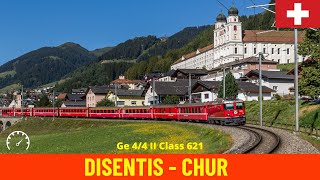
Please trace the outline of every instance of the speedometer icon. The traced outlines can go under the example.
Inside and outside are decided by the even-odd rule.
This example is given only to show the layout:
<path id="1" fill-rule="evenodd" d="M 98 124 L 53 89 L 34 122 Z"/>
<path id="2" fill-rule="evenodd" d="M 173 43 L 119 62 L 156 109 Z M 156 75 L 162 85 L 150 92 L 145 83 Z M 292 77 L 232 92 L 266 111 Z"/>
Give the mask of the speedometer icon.
<path id="1" fill-rule="evenodd" d="M 30 140 L 27 134 L 21 131 L 15 131 L 8 135 L 6 142 L 8 150 L 17 149 L 23 149 L 28 150 L 30 145 Z"/>

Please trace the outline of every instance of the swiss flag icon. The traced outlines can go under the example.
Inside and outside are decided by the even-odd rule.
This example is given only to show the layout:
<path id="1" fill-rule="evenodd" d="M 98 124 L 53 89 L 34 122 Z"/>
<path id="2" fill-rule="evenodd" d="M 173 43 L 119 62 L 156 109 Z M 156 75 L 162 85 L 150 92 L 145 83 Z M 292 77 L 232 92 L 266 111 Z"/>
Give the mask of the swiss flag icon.
<path id="1" fill-rule="evenodd" d="M 319 28 L 320 26 L 320 1 L 318 0 L 276 0 L 276 27 L 281 28 Z"/>

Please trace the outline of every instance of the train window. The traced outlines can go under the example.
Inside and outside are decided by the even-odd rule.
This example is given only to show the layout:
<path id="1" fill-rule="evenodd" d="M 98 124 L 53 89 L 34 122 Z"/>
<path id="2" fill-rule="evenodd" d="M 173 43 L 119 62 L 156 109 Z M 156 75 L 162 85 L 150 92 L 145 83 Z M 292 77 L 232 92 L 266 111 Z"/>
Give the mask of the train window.
<path id="1" fill-rule="evenodd" d="M 225 110 L 233 110 L 234 109 L 234 105 L 232 104 L 224 104 Z"/>
<path id="2" fill-rule="evenodd" d="M 241 101 L 240 103 L 236 103 L 236 107 L 239 111 L 239 109 L 243 109 L 243 103 Z"/>

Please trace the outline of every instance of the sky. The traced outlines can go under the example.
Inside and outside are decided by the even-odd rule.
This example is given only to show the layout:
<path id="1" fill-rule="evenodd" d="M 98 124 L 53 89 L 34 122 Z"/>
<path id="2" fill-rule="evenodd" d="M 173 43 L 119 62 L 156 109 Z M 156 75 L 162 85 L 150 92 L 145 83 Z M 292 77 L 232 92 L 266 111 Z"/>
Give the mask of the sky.
<path id="1" fill-rule="evenodd" d="M 114 46 L 129 39 L 140 36 L 155 35 L 159 37 L 164 36 L 170 36 L 186 27 L 213 24 L 217 15 L 222 10 L 227 16 L 227 10 L 219 4 L 217 0 L 0 0 L 0 65 L 8 61 L 18 57 L 30 51 L 45 47 L 57 46 L 66 42 L 75 42 L 88 49 L 92 50 L 99 48 Z M 235 0 L 235 5 L 239 10 L 239 15 L 251 15 L 262 11 L 259 9 L 249 9 L 245 8 L 254 4 L 266 4 L 270 0 Z M 233 0 L 219 0 L 227 7 L 231 7 Z"/>

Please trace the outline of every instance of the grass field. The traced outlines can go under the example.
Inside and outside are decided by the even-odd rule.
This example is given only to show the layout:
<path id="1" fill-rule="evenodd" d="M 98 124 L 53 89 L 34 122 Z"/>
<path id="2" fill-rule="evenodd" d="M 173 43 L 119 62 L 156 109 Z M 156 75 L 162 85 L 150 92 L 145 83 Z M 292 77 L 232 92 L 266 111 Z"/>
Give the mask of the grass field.
<path id="1" fill-rule="evenodd" d="M 14 70 L 10 71 L 8 71 L 0 73 L 0 78 L 4 78 L 9 75 L 14 76 L 16 73 L 16 71 Z"/>
<path id="2" fill-rule="evenodd" d="M 101 153 L 122 154 L 126 153 L 171 154 L 178 153 L 180 154 L 221 153 L 228 149 L 232 143 L 231 137 L 219 131 L 207 128 L 204 128 L 188 124 L 182 124 L 171 122 L 148 122 L 100 121 L 71 120 L 69 119 L 56 119 L 53 123 L 51 119 L 29 119 L 26 121 L 21 122 L 4 132 L 0 133 L 0 153 L 76 153 Z M 157 149 L 153 151 L 149 150 L 139 150 L 121 151 L 117 149 L 117 143 L 122 142 L 132 145 L 136 142 L 145 142 L 149 143 L 154 142 L 158 143 L 163 142 L 178 144 L 185 144 L 185 148 L 188 142 L 192 142 L 203 143 L 203 150 L 198 150 L 194 151 L 190 150 L 171 150 L 165 151 Z M 22 150 L 8 151 L 5 142 L 8 134 L 16 130 L 23 131 L 29 135 L 31 142 L 30 147 L 28 151 Z"/>
<path id="3" fill-rule="evenodd" d="M 263 121 L 268 124 L 277 124 L 281 123 L 290 124 L 295 124 L 295 101 L 281 100 L 283 101 L 263 101 Z M 312 125 L 316 128 L 320 128 L 320 115 L 319 117 L 320 109 L 320 105 L 308 104 L 304 104 L 301 102 L 299 113 L 300 119 L 300 125 L 302 126 L 311 127 Z M 259 102 L 246 102 L 246 106 L 247 120 L 256 122 L 259 121 Z"/>

